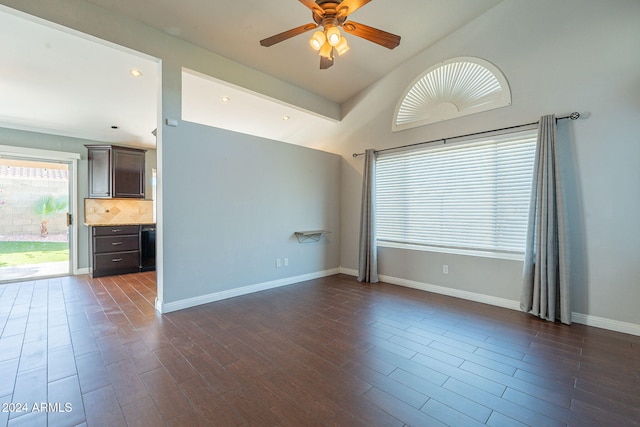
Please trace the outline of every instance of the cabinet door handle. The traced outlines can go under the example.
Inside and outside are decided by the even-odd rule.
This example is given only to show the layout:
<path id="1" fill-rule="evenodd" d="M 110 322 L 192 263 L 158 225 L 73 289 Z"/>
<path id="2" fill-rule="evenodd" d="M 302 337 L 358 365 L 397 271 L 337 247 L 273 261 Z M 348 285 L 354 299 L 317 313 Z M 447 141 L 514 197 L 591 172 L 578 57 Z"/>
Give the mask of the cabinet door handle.
<path id="1" fill-rule="evenodd" d="M 116 233 L 121 231 L 121 229 L 112 229 L 112 232 Z"/>
<path id="2" fill-rule="evenodd" d="M 124 259 L 120 258 L 116 258 L 112 259 L 112 262 L 120 262 Z"/>
<path id="3" fill-rule="evenodd" d="M 124 243 L 122 242 L 112 242 L 112 246 L 116 246 L 121 245 Z"/>

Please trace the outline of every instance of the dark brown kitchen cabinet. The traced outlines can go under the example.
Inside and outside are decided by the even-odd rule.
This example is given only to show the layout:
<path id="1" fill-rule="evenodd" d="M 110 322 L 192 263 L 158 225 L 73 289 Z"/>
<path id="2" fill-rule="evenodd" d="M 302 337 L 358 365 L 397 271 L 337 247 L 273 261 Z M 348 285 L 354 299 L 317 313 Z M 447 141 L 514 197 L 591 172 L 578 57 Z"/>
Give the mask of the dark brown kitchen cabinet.
<path id="1" fill-rule="evenodd" d="M 87 145 L 88 152 L 89 198 L 144 198 L 145 168 L 145 150 L 111 145 Z"/>
<path id="2" fill-rule="evenodd" d="M 127 225 L 123 226 L 91 226 L 92 252 L 93 270 L 92 277 L 99 277 L 137 272 L 140 271 L 140 225 Z"/>
<path id="3" fill-rule="evenodd" d="M 112 193 L 111 166 L 111 148 L 97 147 L 88 147 L 88 161 L 89 183 L 89 198 L 110 198 Z"/>

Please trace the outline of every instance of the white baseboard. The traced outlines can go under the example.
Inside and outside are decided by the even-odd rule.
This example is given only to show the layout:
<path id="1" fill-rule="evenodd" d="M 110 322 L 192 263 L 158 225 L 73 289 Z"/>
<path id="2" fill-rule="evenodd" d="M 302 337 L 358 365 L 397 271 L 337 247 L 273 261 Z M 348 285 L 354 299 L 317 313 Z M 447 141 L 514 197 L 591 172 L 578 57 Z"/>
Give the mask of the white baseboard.
<path id="1" fill-rule="evenodd" d="M 520 302 L 457 289 L 450 288 L 383 275 L 378 277 L 382 282 L 421 290 L 487 304 L 514 310 L 520 311 Z M 640 336 L 640 325 L 576 312 L 572 312 L 572 321 L 576 323 L 633 335 Z M 359 275 L 357 270 L 340 267 L 340 273 L 355 276 Z"/>
<path id="2" fill-rule="evenodd" d="M 389 276 L 381 275 L 379 277 L 381 281 L 392 284 L 421 290 L 434 293 L 458 298 L 487 304 L 514 310 L 520 310 L 520 305 L 519 301 L 510 300 L 502 298 L 446 287 L 397 278 Z"/>
<path id="3" fill-rule="evenodd" d="M 337 274 L 341 271 L 338 267 L 333 269 L 280 279 L 276 280 L 213 293 L 172 302 L 168 303 L 164 303 L 156 299 L 155 309 L 161 313 L 167 313 L 183 309 L 226 299 L 261 291 L 289 285 L 305 281 L 333 275 Z"/>
<path id="4" fill-rule="evenodd" d="M 358 271 L 353 269 L 349 269 L 342 267 L 339 268 L 341 274 L 345 274 L 350 275 L 356 277 L 358 276 Z"/>
<path id="5" fill-rule="evenodd" d="M 572 321 L 581 324 L 619 332 L 633 335 L 640 336 L 640 325 L 606 318 L 579 313 L 572 312 Z"/>
<path id="6" fill-rule="evenodd" d="M 391 284 L 425 291 L 454 297 L 492 305 L 515 310 L 519 310 L 519 301 L 515 301 L 457 289 L 440 286 L 383 275 L 379 276 L 380 281 Z M 357 277 L 359 271 L 340 267 L 340 273 Z"/>
<path id="7" fill-rule="evenodd" d="M 85 268 L 78 268 L 74 274 L 76 275 L 80 275 L 91 274 L 91 272 L 89 268 L 87 267 Z"/>

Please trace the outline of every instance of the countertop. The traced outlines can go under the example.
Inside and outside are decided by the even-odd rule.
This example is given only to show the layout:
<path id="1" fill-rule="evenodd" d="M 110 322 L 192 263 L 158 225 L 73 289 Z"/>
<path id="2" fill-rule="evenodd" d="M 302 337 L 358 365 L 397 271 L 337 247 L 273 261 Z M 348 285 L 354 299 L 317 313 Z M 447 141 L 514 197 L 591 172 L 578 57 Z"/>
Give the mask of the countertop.
<path id="1" fill-rule="evenodd" d="M 127 226 L 148 225 L 156 225 L 156 223 L 152 222 L 138 222 L 136 223 L 95 223 L 87 224 L 89 223 L 84 223 L 85 225 L 90 227 L 95 226 Z"/>

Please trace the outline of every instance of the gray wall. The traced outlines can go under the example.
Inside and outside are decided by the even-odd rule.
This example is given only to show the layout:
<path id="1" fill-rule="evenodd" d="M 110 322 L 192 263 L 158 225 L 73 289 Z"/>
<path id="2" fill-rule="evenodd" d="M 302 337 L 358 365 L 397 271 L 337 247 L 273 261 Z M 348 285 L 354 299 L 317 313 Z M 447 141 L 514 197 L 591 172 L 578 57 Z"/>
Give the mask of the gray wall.
<path id="1" fill-rule="evenodd" d="M 349 138 L 336 140 L 333 150 L 343 155 L 341 266 L 351 269 L 357 268 L 358 217 L 363 158 L 351 159 L 351 153 L 370 147 L 378 149 L 531 122 L 547 113 L 591 112 L 589 119 L 561 124 L 562 170 L 569 209 L 572 256 L 573 312 L 640 325 L 640 311 L 636 308 L 640 297 L 640 193 L 637 188 L 640 181 L 640 88 L 638 47 L 640 43 L 640 2 L 629 0 L 606 2 L 595 0 L 542 0 L 531 2 L 507 0 L 410 60 L 345 105 L 341 131 Z M 460 56 L 476 56 L 494 63 L 508 78 L 513 98 L 513 106 L 396 133 L 391 133 L 391 123 L 396 103 L 403 92 L 420 73 L 442 60 Z M 380 273 L 395 277 L 513 300 L 519 300 L 521 262 L 384 248 L 380 252 Z M 449 276 L 442 275 L 442 264 L 449 264 Z"/>
<path id="2" fill-rule="evenodd" d="M 333 154 L 186 122 L 180 123 L 180 143 L 168 143 L 165 135 L 162 151 L 163 245 L 164 273 L 163 302 L 167 303 L 264 282 L 328 270 L 339 266 L 339 205 L 340 157 Z M 298 243 L 293 231 L 324 229 L 333 232 L 318 243 Z M 275 259 L 289 258 L 288 267 L 276 268 Z"/>

